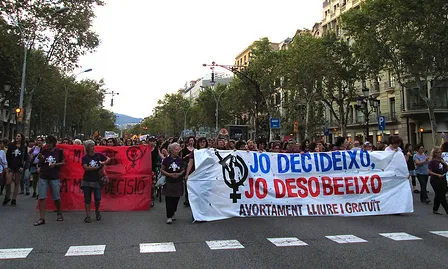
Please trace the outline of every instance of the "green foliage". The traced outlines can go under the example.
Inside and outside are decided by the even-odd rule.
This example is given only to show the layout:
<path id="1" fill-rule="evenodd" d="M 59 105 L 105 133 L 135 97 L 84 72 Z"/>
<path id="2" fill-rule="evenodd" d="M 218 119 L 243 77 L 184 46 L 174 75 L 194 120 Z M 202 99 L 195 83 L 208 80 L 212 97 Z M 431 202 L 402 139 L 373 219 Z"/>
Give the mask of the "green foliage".
<path id="1" fill-rule="evenodd" d="M 343 25 L 349 35 L 353 37 L 357 45 L 366 54 L 358 53 L 372 73 L 385 68 L 393 70 L 400 84 L 404 87 L 417 87 L 422 98 L 426 103 L 431 124 L 434 144 L 437 144 L 437 127 L 434 109 L 434 101 L 427 97 L 426 86 L 431 81 L 436 84 L 448 78 L 448 49 L 446 45 L 448 41 L 448 17 L 446 16 L 448 8 L 448 2 L 444 0 L 427 1 L 423 0 L 410 1 L 404 0 L 371 0 L 365 2 L 360 10 L 351 10 L 343 16 Z"/>

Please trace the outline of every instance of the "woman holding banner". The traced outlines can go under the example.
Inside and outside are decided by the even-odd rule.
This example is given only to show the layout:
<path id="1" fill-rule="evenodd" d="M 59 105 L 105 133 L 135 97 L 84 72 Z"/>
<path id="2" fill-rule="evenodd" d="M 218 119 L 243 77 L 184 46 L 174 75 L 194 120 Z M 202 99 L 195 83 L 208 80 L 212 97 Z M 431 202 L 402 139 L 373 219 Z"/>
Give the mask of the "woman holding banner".
<path id="1" fill-rule="evenodd" d="M 177 143 L 173 143 L 168 146 L 168 150 L 170 155 L 164 159 L 162 163 L 161 172 L 166 178 L 166 183 L 163 187 L 162 193 L 165 195 L 166 207 L 167 224 L 171 224 L 175 219 L 174 215 L 177 210 L 178 203 L 180 199 L 184 193 L 184 189 L 183 178 L 185 169 L 184 168 L 184 161 L 180 156 L 181 146 Z"/>
<path id="2" fill-rule="evenodd" d="M 86 140 L 84 144 L 86 154 L 82 157 L 82 165 L 84 169 L 84 174 L 82 183 L 81 188 L 84 193 L 84 197 L 86 216 L 84 220 L 85 223 L 90 223 L 91 221 L 90 214 L 91 208 L 90 208 L 92 196 L 93 192 L 95 203 L 96 220 L 101 220 L 100 207 L 102 188 L 100 184 L 100 174 L 103 170 L 105 165 L 109 162 L 110 159 L 104 155 L 100 153 L 96 153 L 94 149 L 95 142 L 91 140 Z"/>

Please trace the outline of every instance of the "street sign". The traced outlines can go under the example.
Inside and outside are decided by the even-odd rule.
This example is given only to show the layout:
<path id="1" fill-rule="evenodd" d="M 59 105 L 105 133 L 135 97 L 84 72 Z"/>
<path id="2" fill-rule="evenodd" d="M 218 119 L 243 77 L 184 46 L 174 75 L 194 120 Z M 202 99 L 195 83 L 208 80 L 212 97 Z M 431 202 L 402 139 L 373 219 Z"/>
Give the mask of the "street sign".
<path id="1" fill-rule="evenodd" d="M 280 118 L 270 118 L 270 128 L 273 129 L 278 129 L 282 128 L 280 126 Z"/>
<path id="2" fill-rule="evenodd" d="M 378 130 L 381 131 L 385 131 L 386 125 L 386 120 L 385 116 L 379 116 L 378 119 Z"/>

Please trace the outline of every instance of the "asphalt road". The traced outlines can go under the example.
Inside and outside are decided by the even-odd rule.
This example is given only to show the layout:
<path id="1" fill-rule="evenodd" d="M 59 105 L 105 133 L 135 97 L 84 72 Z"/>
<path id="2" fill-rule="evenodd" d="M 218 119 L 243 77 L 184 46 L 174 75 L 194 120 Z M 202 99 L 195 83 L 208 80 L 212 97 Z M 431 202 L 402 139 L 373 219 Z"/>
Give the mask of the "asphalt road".
<path id="1" fill-rule="evenodd" d="M 37 227 L 32 224 L 39 218 L 32 197 L 20 196 L 16 207 L 0 207 L 0 268 L 10 269 L 17 268 L 278 268 L 448 268 L 448 238 L 430 232 L 439 231 L 448 231 L 448 215 L 439 216 L 432 214 L 432 206 L 420 203 L 417 195 L 414 195 L 415 210 L 413 214 L 393 216 L 359 217 L 345 218 L 341 217 L 261 218 L 238 218 L 206 223 L 192 223 L 190 209 L 180 206 L 177 214 L 177 220 L 172 226 L 165 223 L 165 205 L 157 202 L 154 208 L 146 212 L 105 212 L 101 221 L 92 220 L 90 224 L 83 223 L 84 216 L 82 212 L 66 212 L 64 222 L 56 222 L 56 213 L 50 213 L 47 217 L 47 224 Z M 353 243 L 337 243 L 326 236 L 352 235 L 357 237 L 344 238 Z M 402 241 L 396 241 L 380 234 L 386 233 L 405 233 L 415 237 L 401 236 Z M 212 249 L 216 244 L 210 243 L 210 248 L 206 241 L 237 240 L 226 244 L 221 242 L 218 246 L 231 249 Z M 278 238 L 271 240 L 279 244 L 297 244 L 294 246 L 277 246 L 266 238 Z M 9 255 L 21 255 L 26 257 L 17 259 L 6 258 Z M 141 246 L 141 244 L 168 243 L 163 245 Z M 26 249 L 21 251 L 11 254 L 11 249 Z M 147 251 L 163 251 L 154 253 L 140 253 Z M 83 246 L 80 251 L 72 246 Z M 98 246 L 90 249 L 84 246 Z M 282 240 L 286 237 L 295 239 Z"/>

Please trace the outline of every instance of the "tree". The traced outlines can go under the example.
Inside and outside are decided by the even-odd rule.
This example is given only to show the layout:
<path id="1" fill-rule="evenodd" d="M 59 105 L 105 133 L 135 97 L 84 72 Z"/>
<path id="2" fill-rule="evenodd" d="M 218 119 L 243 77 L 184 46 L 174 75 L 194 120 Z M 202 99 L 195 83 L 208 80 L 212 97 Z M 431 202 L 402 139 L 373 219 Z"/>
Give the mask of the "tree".
<path id="1" fill-rule="evenodd" d="M 323 55 L 325 54 L 324 48 L 322 40 L 314 37 L 310 34 L 303 34 L 295 37 L 288 48 L 288 50 L 280 51 L 282 60 L 281 63 L 284 76 L 282 79 L 284 89 L 288 98 L 285 98 L 284 105 L 287 111 L 285 119 L 289 126 L 292 126 L 293 122 L 297 120 L 301 127 L 298 129 L 302 129 L 304 138 L 308 138 L 312 135 L 316 135 L 317 129 L 321 132 L 325 122 L 324 116 L 320 108 L 322 102 L 319 95 L 319 88 L 324 77 L 326 68 L 326 60 Z"/>
<path id="2" fill-rule="evenodd" d="M 104 5 L 104 2 L 100 0 L 83 0 L 75 1 L 63 0 L 55 2 L 53 1 L 46 1 L 24 0 L 19 1 L 11 0 L 2 0 L 0 3 L 0 17 L 7 18 L 7 22 L 14 27 L 10 28 L 22 39 L 22 47 L 30 51 L 39 50 L 45 55 L 45 59 L 38 70 L 43 70 L 50 64 L 60 67 L 65 71 L 70 71 L 77 66 L 78 57 L 94 50 L 99 44 L 99 38 L 97 34 L 91 30 L 92 22 L 94 16 L 94 7 Z M 35 91 L 39 91 L 39 85 L 42 80 L 39 74 L 37 77 L 28 76 L 26 85 L 25 112 L 25 133 L 28 134 L 30 121 L 32 113 L 32 101 Z M 69 8 L 69 12 L 58 16 L 57 13 L 62 7 Z"/>
<path id="3" fill-rule="evenodd" d="M 448 77 L 448 34 L 448 18 L 446 14 L 448 4 L 447 0 L 435 0 L 431 1 L 419 0 L 414 1 L 398 0 L 372 0 L 365 2 L 360 10 L 351 10 L 344 15 L 342 19 L 344 28 L 349 36 L 353 37 L 355 42 L 366 52 L 368 57 L 364 57 L 365 61 L 373 66 L 378 66 L 382 69 L 392 69 L 400 85 L 409 89 L 416 87 L 419 95 L 426 105 L 431 126 L 433 143 L 438 145 L 434 98 L 436 87 L 445 81 Z"/>
<path id="4" fill-rule="evenodd" d="M 332 115 L 339 124 L 343 138 L 347 136 L 347 125 L 349 113 L 349 108 L 350 102 L 355 96 L 357 91 L 356 82 L 363 78 L 363 68 L 360 59 L 354 54 L 353 49 L 346 41 L 338 37 L 334 33 L 330 33 L 322 38 L 324 51 L 323 56 L 326 62 L 322 83 L 317 83 L 317 91 L 323 101 L 328 107 Z"/>

